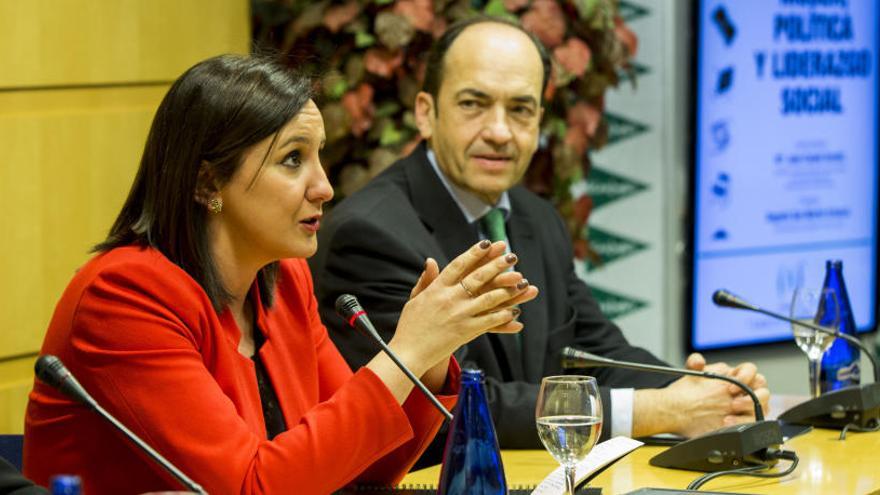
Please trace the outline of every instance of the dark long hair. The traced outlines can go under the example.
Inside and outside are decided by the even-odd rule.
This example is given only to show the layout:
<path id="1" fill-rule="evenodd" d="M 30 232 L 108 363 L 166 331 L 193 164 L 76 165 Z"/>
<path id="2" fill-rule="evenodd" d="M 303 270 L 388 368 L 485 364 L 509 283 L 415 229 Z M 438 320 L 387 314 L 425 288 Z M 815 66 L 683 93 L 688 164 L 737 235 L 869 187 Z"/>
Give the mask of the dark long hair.
<path id="1" fill-rule="evenodd" d="M 206 221 L 207 209 L 195 200 L 201 166 L 209 167 L 216 185 L 221 186 L 230 180 L 240 165 L 244 153 L 248 148 L 278 132 L 291 119 L 298 114 L 312 96 L 311 82 L 267 57 L 222 55 L 197 63 L 174 82 L 158 108 L 151 127 L 137 174 L 128 196 L 106 239 L 93 249 L 102 252 L 125 245 L 143 245 L 155 248 L 188 273 L 203 287 L 219 314 L 232 298 L 222 282 L 210 250 Z M 272 302 L 277 263 L 273 263 L 260 270 L 257 278 L 263 301 L 269 306 Z"/>

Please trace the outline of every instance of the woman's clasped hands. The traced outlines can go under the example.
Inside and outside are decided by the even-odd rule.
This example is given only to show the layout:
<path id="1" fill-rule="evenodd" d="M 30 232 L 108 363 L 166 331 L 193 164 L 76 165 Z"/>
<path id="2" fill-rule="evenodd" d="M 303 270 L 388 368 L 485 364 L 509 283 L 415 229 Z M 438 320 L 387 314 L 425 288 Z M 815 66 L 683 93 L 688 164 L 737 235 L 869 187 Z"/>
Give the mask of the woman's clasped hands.
<path id="1" fill-rule="evenodd" d="M 520 313 L 519 305 L 535 298 L 538 294 L 538 288 L 531 285 L 523 275 L 513 269 L 519 258 L 513 253 L 506 253 L 506 245 L 503 241 L 493 242 L 483 239 L 453 260 L 441 272 L 436 261 L 429 257 L 422 273 L 402 311 L 394 337 L 389 344 L 406 362 L 425 369 L 441 362 L 457 349 L 483 333 L 516 333 L 524 327 L 517 319 Z"/>

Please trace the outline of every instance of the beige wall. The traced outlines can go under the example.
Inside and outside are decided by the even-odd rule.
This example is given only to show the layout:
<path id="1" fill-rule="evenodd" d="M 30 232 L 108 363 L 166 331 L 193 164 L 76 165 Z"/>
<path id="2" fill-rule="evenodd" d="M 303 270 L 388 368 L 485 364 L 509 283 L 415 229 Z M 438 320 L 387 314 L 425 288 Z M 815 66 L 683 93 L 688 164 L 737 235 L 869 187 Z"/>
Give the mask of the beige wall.
<path id="1" fill-rule="evenodd" d="M 89 247 L 103 238 L 128 191 L 154 111 L 171 81 L 195 62 L 218 53 L 246 53 L 250 45 L 248 0 L 0 0 L 0 237 L 0 433 L 21 433 L 26 396 L 32 384 L 32 367 L 55 303 L 75 269 L 87 259 Z"/>

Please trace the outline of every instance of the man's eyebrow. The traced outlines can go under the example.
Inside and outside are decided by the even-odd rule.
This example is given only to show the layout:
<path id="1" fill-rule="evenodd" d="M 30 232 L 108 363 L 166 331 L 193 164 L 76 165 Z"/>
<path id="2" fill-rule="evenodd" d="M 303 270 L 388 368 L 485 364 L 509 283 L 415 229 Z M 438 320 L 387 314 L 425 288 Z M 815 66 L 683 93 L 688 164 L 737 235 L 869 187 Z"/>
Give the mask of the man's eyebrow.
<path id="1" fill-rule="evenodd" d="M 456 92 L 456 97 L 469 96 L 481 99 L 491 99 L 490 95 L 477 89 L 471 88 L 466 88 Z M 538 102 L 536 98 L 531 95 L 520 95 L 511 98 L 512 102 L 523 104 L 529 104 L 537 107 Z"/>
<path id="2" fill-rule="evenodd" d="M 534 105 L 538 105 L 536 98 L 530 95 L 525 95 L 521 96 L 516 96 L 510 99 L 517 103 Z"/>
<path id="3" fill-rule="evenodd" d="M 489 95 L 479 90 L 471 88 L 466 88 L 457 92 L 456 95 L 458 97 L 465 96 L 465 95 L 483 99 L 489 99 L 490 97 Z"/>

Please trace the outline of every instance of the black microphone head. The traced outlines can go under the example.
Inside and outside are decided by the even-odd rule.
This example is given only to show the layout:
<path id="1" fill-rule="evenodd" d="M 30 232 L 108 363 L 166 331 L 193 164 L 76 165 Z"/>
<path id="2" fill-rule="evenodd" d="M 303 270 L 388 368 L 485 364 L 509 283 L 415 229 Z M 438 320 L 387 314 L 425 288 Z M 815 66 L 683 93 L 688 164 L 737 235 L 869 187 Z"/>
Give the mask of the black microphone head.
<path id="1" fill-rule="evenodd" d="M 77 381 L 59 358 L 53 355 L 44 355 L 39 357 L 35 364 L 35 374 L 41 381 L 80 403 L 89 407 L 94 408 L 96 404 L 94 400 Z"/>
<path id="2" fill-rule="evenodd" d="M 562 367 L 566 369 L 582 368 L 600 366 L 603 361 L 606 361 L 605 358 L 571 347 L 565 347 L 561 352 L 561 357 Z"/>
<path id="3" fill-rule="evenodd" d="M 350 320 L 353 315 L 363 310 L 359 302 L 355 296 L 350 294 L 342 294 L 335 300 L 335 309 L 338 315 L 347 321 Z"/>
<path id="4" fill-rule="evenodd" d="M 70 374 L 59 358 L 53 355 L 46 354 L 39 357 L 35 364 L 35 374 L 40 380 L 54 388 L 58 388 L 61 384 L 63 378 Z"/>
<path id="5" fill-rule="evenodd" d="M 561 350 L 561 357 L 564 359 L 568 359 L 577 358 L 579 351 L 572 347 L 567 346 Z"/>
<path id="6" fill-rule="evenodd" d="M 741 309 L 756 310 L 756 307 L 737 296 L 724 289 L 720 289 L 713 292 L 712 299 L 717 306 Z"/>

